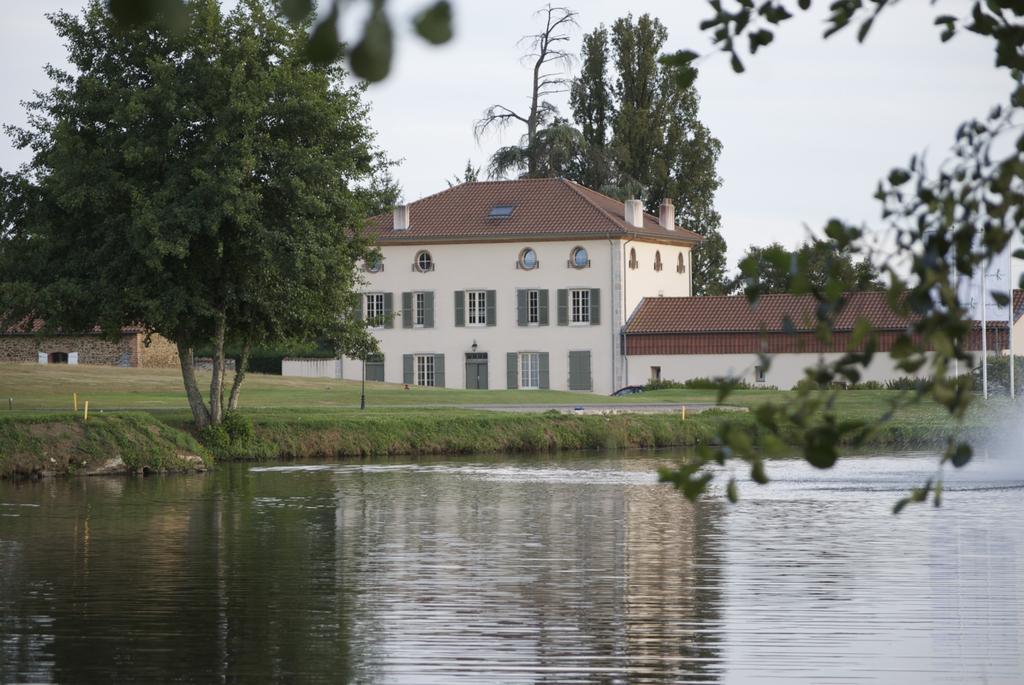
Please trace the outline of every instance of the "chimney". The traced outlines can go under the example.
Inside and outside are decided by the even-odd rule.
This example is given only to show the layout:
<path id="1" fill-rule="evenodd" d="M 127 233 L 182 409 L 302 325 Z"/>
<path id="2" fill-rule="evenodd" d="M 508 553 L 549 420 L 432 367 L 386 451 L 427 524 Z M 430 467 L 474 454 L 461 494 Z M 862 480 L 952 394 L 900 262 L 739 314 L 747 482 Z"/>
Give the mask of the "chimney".
<path id="1" fill-rule="evenodd" d="M 409 220 L 410 216 L 410 210 L 409 205 L 402 204 L 394 206 L 393 215 L 393 230 L 398 231 L 404 231 L 410 229 L 410 224 Z"/>
<path id="2" fill-rule="evenodd" d="M 659 215 L 659 223 L 661 227 L 667 230 L 676 230 L 675 219 L 674 205 L 671 200 L 666 198 L 663 201 L 660 206 Z"/>
<path id="3" fill-rule="evenodd" d="M 641 201 L 636 199 L 630 199 L 625 202 L 625 219 L 628 224 L 637 228 L 642 228 L 644 223 L 643 209 Z"/>

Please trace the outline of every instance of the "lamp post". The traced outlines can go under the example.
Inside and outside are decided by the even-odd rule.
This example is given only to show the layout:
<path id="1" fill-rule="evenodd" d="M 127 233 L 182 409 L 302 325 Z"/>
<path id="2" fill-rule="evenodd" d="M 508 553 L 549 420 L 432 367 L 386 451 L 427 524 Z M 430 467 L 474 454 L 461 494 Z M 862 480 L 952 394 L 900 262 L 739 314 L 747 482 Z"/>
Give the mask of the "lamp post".
<path id="1" fill-rule="evenodd" d="M 366 369 L 366 361 L 365 356 L 362 360 L 362 373 L 361 388 L 360 407 L 361 411 L 365 409 L 365 391 Z"/>

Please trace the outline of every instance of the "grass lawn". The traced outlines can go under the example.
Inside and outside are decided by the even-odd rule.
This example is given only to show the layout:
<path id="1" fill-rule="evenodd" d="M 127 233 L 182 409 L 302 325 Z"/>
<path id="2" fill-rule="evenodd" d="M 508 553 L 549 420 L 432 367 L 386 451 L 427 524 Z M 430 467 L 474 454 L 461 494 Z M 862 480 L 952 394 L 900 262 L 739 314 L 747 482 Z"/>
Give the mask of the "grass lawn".
<path id="1" fill-rule="evenodd" d="M 367 410 L 359 413 L 360 385 L 357 381 L 286 377 L 251 374 L 246 378 L 241 397 L 243 411 L 260 418 L 346 415 L 356 412 L 363 416 L 437 414 L 477 413 L 464 405 L 497 404 L 536 405 L 539 412 L 547 405 L 606 405 L 646 403 L 692 404 L 716 402 L 715 390 L 664 390 L 619 398 L 587 393 L 552 391 L 471 390 L 411 387 L 407 390 L 400 384 L 366 383 Z M 89 399 L 91 413 L 118 411 L 147 411 L 176 422 L 188 420 L 189 414 L 178 369 L 124 369 L 111 367 L 20 364 L 0 364 L 0 412 L 7 416 L 70 410 L 73 392 L 77 392 L 80 404 Z M 892 391 L 853 390 L 839 392 L 836 404 L 844 418 L 874 420 L 886 411 L 889 401 L 898 395 Z M 900 421 L 949 429 L 953 421 L 933 402 L 924 402 L 901 411 Z M 728 396 L 728 405 L 753 407 L 767 400 L 783 402 L 796 394 L 788 391 L 740 390 Z M 979 402 L 969 418 L 969 424 L 980 420 Z M 200 387 L 208 386 L 210 374 L 200 374 Z M 9 413 L 8 398 L 13 398 L 14 412 Z M 996 407 L 1007 401 L 993 400 Z"/>
<path id="2" fill-rule="evenodd" d="M 756 440 L 761 430 L 751 414 L 704 412 L 681 421 L 677 414 L 604 416 L 544 415 L 545 408 L 554 405 L 609 406 L 643 403 L 714 404 L 717 393 L 709 390 L 664 390 L 621 398 L 553 391 L 476 391 L 367 383 L 368 410 L 359 411 L 359 382 L 257 375 L 248 376 L 242 394 L 242 410 L 252 423 L 252 439 L 225 447 L 194 431 L 177 369 L 125 369 L 89 366 L 0 364 L 0 476 L 31 473 L 50 468 L 57 454 L 58 471 L 71 472 L 82 467 L 81 455 L 121 454 L 130 467 L 160 468 L 185 454 L 201 451 L 192 438 L 198 437 L 217 458 L 359 458 L 371 456 L 542 451 L 692 445 L 714 442 L 723 421 L 737 423 Z M 928 401 L 905 409 L 872 436 L 871 445 L 907 448 L 936 448 L 954 434 L 984 435 L 1009 405 L 1004 399 L 975 404 L 964 426 L 959 426 L 936 404 Z M 899 394 L 891 391 L 849 390 L 836 393 L 836 406 L 842 418 L 876 422 Z M 742 390 L 729 395 L 729 405 L 752 407 L 767 401 L 785 403 L 796 395 L 790 391 Z M 468 405 L 517 404 L 535 406 L 537 413 L 500 413 L 474 409 Z M 78 394 L 80 410 L 86 399 L 91 405 L 88 425 L 71 413 L 73 392 Z M 199 379 L 208 385 L 209 374 Z"/>

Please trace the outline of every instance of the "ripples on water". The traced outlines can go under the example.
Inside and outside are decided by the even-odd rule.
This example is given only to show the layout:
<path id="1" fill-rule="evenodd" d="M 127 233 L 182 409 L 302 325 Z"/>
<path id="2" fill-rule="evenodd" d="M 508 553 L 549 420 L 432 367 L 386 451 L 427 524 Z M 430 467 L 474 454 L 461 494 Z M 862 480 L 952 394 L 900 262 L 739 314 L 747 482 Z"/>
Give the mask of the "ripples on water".
<path id="1" fill-rule="evenodd" d="M 888 514 L 895 499 L 935 470 L 934 455 L 850 459 L 823 473 L 791 460 L 772 464 L 770 487 L 744 486 L 740 505 L 730 506 L 714 496 L 693 507 L 652 475 L 664 459 L 607 457 L 404 464 L 231 467 L 203 477 L 68 480 L 18 485 L 0 482 L 0 682 L 530 682 L 1019 683 L 1024 672 L 1023 480 L 996 460 L 950 476 L 944 508 L 913 507 L 897 518 Z"/>

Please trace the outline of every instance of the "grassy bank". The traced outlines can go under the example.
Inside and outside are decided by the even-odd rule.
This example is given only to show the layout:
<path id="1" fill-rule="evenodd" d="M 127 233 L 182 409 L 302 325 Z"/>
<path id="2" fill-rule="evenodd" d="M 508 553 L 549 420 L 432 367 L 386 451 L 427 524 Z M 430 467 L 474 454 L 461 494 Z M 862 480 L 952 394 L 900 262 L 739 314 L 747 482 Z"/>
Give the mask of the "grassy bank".
<path id="1" fill-rule="evenodd" d="M 205 469 L 210 463 L 208 452 L 188 433 L 168 425 L 147 414 L 134 413 L 91 418 L 86 423 L 79 417 L 64 415 L 51 415 L 0 417 L 0 477 L 36 477 L 44 475 L 127 473 L 198 470 Z"/>
<path id="2" fill-rule="evenodd" d="M 472 391 L 368 384 L 368 410 L 359 411 L 359 383 L 253 375 L 242 392 L 245 421 L 232 428 L 235 436 L 223 431 L 194 435 L 177 371 L 94 367 L 0 365 L 0 475 L 48 472 L 81 472 L 119 456 L 125 470 L 186 468 L 197 463 L 182 456 L 210 454 L 229 459 L 324 458 L 514 452 L 697 445 L 711 441 L 723 421 L 738 422 L 756 441 L 759 431 L 751 415 L 712 411 L 690 416 L 682 422 L 677 413 L 637 415 L 579 416 L 545 411 L 552 404 L 614 409 L 617 404 L 638 402 L 673 405 L 715 402 L 714 390 L 664 390 L 621 399 L 586 394 L 549 391 Z M 880 425 L 871 442 L 875 447 L 920 448 L 940 446 L 951 434 L 983 434 L 1007 402 L 978 403 L 963 426 L 952 422 L 942 409 L 928 402 L 903 409 L 893 420 Z M 836 407 L 844 419 L 874 422 L 887 410 L 893 391 L 855 391 L 840 392 Z M 786 402 L 792 394 L 785 391 L 744 390 L 729 396 L 729 404 L 753 408 L 766 401 Z M 498 413 L 473 409 L 471 405 L 527 404 L 537 413 Z M 70 412 L 71 392 L 78 392 L 79 402 L 90 401 L 90 419 L 87 425 Z M 13 398 L 13 410 L 7 406 L 7 398 Z"/>

